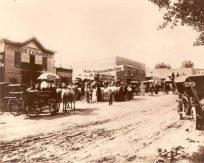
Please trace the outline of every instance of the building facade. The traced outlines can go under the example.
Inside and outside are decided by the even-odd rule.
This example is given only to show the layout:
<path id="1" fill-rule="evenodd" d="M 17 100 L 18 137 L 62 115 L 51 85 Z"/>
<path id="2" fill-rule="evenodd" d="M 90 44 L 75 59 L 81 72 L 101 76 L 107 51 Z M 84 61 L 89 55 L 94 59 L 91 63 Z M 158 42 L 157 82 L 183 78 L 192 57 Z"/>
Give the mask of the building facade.
<path id="1" fill-rule="evenodd" d="M 46 49 L 35 37 L 32 37 L 32 38 L 23 42 L 15 42 L 10 40 L 4 39 L 0 40 L 0 73 L 1 71 L 0 78 L 0 82 L 21 83 L 28 83 L 31 81 L 35 81 L 39 75 L 43 73 L 44 72 L 55 72 L 54 65 L 54 51 Z"/>
<path id="2" fill-rule="evenodd" d="M 109 81 L 107 82 L 121 81 L 127 83 L 131 81 L 141 81 L 145 80 L 146 73 L 146 69 L 145 64 L 132 60 L 122 57 L 116 56 L 114 57 L 110 57 L 98 60 L 96 60 L 92 62 L 83 63 L 79 64 L 73 68 L 73 78 L 76 78 L 89 79 L 93 80 L 96 75 L 98 76 L 101 81 Z"/>
<path id="3" fill-rule="evenodd" d="M 56 68 L 56 72 L 55 73 L 60 77 L 62 82 L 66 83 L 70 83 L 72 80 L 72 74 L 73 70 L 72 69 L 68 69 L 60 67 L 56 67 L 55 70 Z"/>
<path id="4" fill-rule="evenodd" d="M 150 79 L 164 78 L 169 77 L 174 73 L 175 76 L 193 75 L 204 75 L 204 69 L 188 68 L 181 68 L 169 69 L 165 68 L 161 68 L 159 69 L 147 69 L 147 78 Z"/>
<path id="5" fill-rule="evenodd" d="M 204 69 L 196 69 L 196 75 L 204 75 Z"/>

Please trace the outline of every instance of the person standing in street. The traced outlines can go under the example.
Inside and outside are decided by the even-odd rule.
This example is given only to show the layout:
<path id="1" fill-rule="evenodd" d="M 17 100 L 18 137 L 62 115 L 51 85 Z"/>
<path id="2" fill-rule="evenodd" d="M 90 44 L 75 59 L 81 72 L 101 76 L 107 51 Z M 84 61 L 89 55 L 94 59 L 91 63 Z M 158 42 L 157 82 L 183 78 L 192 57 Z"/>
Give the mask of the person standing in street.
<path id="1" fill-rule="evenodd" d="M 111 86 L 110 84 L 108 88 L 109 102 L 109 106 L 113 104 L 113 91 Z"/>

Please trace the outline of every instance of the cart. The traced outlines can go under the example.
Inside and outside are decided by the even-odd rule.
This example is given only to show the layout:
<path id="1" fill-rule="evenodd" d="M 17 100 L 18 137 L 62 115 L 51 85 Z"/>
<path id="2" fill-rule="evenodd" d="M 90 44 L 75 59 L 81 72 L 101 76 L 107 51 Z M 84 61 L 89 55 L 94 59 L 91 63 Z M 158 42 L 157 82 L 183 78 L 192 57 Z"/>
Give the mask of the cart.
<path id="1" fill-rule="evenodd" d="M 204 76 L 196 75 L 192 75 L 194 76 L 181 76 L 175 79 L 175 82 L 178 94 L 177 106 L 177 110 L 179 114 L 179 118 L 183 120 L 184 116 L 191 116 L 194 120 L 195 129 L 201 129 L 204 121 L 204 102 L 203 104 L 204 98 Z"/>
<path id="2" fill-rule="evenodd" d="M 51 91 L 28 91 L 30 92 L 26 92 L 25 97 L 25 105 L 24 110 L 25 108 L 25 113 L 30 117 L 34 117 L 39 115 L 40 114 L 49 112 L 52 114 L 56 114 L 59 110 L 60 106 L 60 102 L 56 94 Z"/>

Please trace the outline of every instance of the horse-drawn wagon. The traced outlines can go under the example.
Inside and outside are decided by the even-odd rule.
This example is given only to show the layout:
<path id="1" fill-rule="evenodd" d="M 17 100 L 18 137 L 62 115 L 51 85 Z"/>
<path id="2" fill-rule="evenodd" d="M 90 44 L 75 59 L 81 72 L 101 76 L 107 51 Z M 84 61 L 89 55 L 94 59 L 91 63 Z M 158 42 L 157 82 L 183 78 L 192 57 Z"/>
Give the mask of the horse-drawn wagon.
<path id="1" fill-rule="evenodd" d="M 24 109 L 26 114 L 31 117 L 34 117 L 40 114 L 45 112 L 49 112 L 52 114 L 54 114 L 58 112 L 60 107 L 60 102 L 57 98 L 56 93 L 51 91 L 29 91 L 25 93 L 24 105 Z"/>
<path id="2" fill-rule="evenodd" d="M 11 84 L 7 86 L 8 91 L 8 95 L 4 97 L 5 108 L 6 107 L 8 108 L 3 111 L 8 111 L 12 114 L 16 116 L 23 114 L 26 114 L 31 117 L 37 116 L 45 111 L 49 111 L 52 115 L 53 114 L 57 113 L 60 107 L 60 102 L 56 95 L 56 92 L 47 90 L 45 91 L 38 91 L 34 89 L 35 90 L 26 91 L 26 86 L 22 84 Z"/>
<path id="3" fill-rule="evenodd" d="M 201 76 L 195 75 L 193 76 L 181 76 L 175 79 L 176 88 L 177 88 L 179 100 L 178 98 L 177 103 L 177 108 L 179 115 L 180 119 L 183 119 L 184 116 L 191 116 L 194 120 L 195 128 L 197 129 L 201 129 L 203 124 L 204 124 L 204 82 L 204 76 Z"/>

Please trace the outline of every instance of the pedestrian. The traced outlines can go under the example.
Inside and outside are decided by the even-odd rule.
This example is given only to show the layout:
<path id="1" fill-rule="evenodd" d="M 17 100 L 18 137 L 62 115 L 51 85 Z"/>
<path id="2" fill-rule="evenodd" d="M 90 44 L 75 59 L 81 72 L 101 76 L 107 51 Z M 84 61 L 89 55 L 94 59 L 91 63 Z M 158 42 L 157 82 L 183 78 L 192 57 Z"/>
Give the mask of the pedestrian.
<path id="1" fill-rule="evenodd" d="M 150 83 L 149 90 L 149 95 L 153 95 L 154 88 L 154 84 L 152 83 Z"/>
<path id="2" fill-rule="evenodd" d="M 110 84 L 108 88 L 109 102 L 109 106 L 113 104 L 113 91 L 111 87 L 111 86 Z"/>
<path id="3" fill-rule="evenodd" d="M 95 86 L 93 86 L 92 89 L 92 99 L 91 97 L 92 101 L 93 102 L 97 102 L 97 90 Z"/>
<path id="4" fill-rule="evenodd" d="M 96 89 L 97 89 L 96 93 L 97 97 L 97 101 L 100 102 L 101 100 L 101 89 L 99 85 L 98 85 Z"/>
<path id="5" fill-rule="evenodd" d="M 145 91 L 146 87 L 143 82 L 142 84 L 141 82 L 140 88 L 142 97 L 143 96 L 145 96 Z"/>
<path id="6" fill-rule="evenodd" d="M 85 91 L 85 99 L 87 103 L 89 103 L 90 95 L 90 90 L 88 86 L 86 86 Z"/>
<path id="7" fill-rule="evenodd" d="M 130 84 L 127 88 L 127 90 L 128 100 L 134 99 L 133 98 L 133 93 L 132 86 Z"/>

